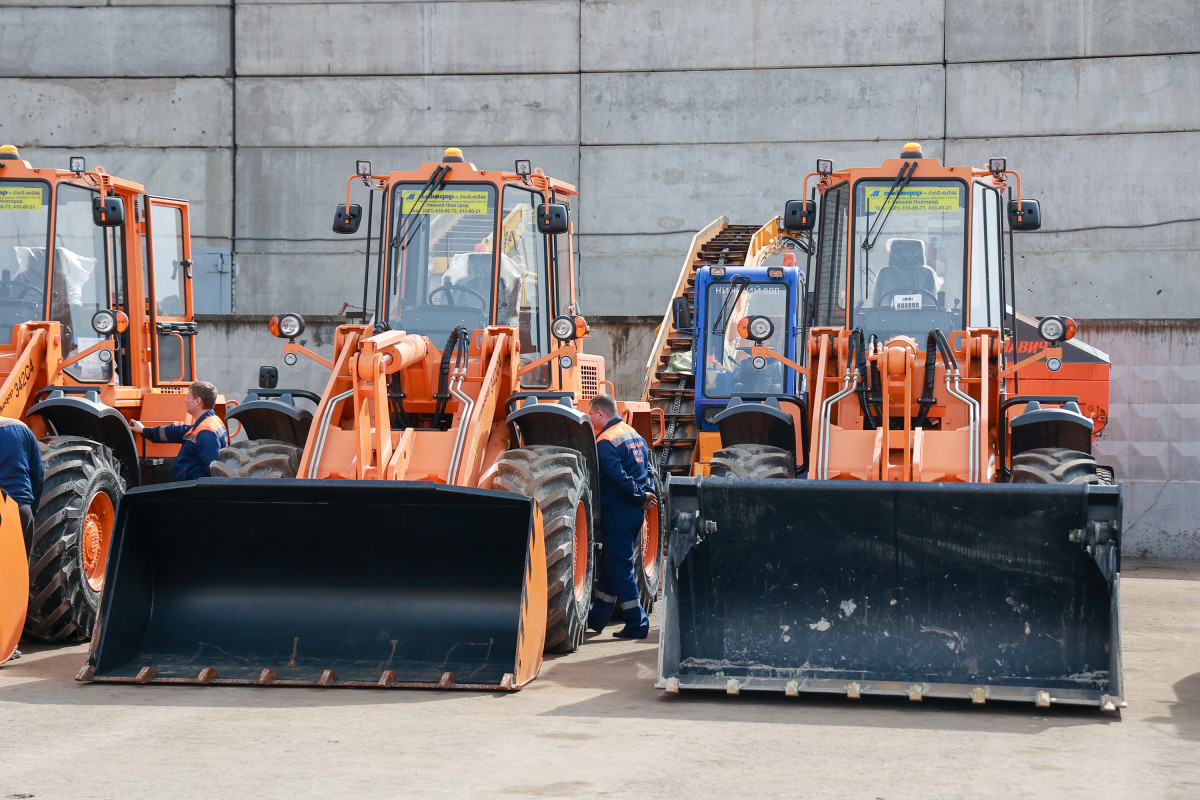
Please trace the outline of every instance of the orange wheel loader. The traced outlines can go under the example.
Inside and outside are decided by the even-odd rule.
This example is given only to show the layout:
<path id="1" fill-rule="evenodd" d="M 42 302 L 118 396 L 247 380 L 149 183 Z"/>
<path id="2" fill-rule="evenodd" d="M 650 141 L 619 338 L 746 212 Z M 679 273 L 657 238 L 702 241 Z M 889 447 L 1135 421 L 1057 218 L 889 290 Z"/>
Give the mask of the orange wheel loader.
<path id="1" fill-rule="evenodd" d="M 137 418 L 150 426 L 184 419 L 187 387 L 194 379 L 196 323 L 192 320 L 190 241 L 187 202 L 148 195 L 142 185 L 107 174 L 101 167 L 88 171 L 84 157 L 71 157 L 68 169 L 34 168 L 11 144 L 0 147 L 0 416 L 24 420 L 40 440 L 46 479 L 40 508 L 36 510 L 34 540 L 28 557 L 29 591 L 25 636 L 42 642 L 85 640 L 92 632 L 105 573 L 116 507 L 126 488 L 167 480 L 179 446 L 144 442 L 133 433 L 128 422 Z M 4 551 L 4 571 L 11 570 L 11 559 L 27 560 L 22 551 Z"/>
<path id="2" fill-rule="evenodd" d="M 210 479 L 130 492 L 120 506 L 100 631 L 81 680 L 279 685 L 520 689 L 536 676 L 545 652 L 572 652 L 582 643 L 596 562 L 597 456 L 585 403 L 604 385 L 604 360 L 580 350 L 588 328 L 576 311 L 569 202 L 577 190 L 518 160 L 515 172 L 478 169 L 452 147 L 438 163 L 380 175 L 362 160 L 334 217 L 334 232 L 352 235 L 364 219 L 362 204 L 350 203 L 354 185 L 367 189 L 364 307 L 373 307 L 373 322 L 338 327 L 331 361 L 296 343 L 306 324 L 298 314 L 280 314 L 270 320 L 271 333 L 286 340 L 285 364 L 305 355 L 327 366 L 332 376 L 311 411 L 296 404 L 305 393 L 271 388 L 254 391 L 229 417 L 242 423 L 250 439 L 223 450 Z M 628 404 L 625 418 L 649 434 L 648 405 Z M 657 567 L 658 513 L 645 526 Z"/>
<path id="3" fill-rule="evenodd" d="M 1122 703 L 1118 617 L 1121 493 L 1110 470 L 1090 455 L 1094 423 L 1072 395 L 1034 393 L 1048 384 L 1016 380 L 1036 367 L 1053 377 L 1076 326 L 1068 317 L 1046 316 L 1037 323 L 1041 348 L 1014 342 L 1012 233 L 1040 228 L 1040 206 L 1020 194 L 1020 179 L 1000 157 L 981 169 L 943 166 L 913 143 L 880 167 L 833 170 L 829 161 L 819 161 L 812 198 L 787 202 L 784 215 L 742 244 L 747 265 L 711 268 L 696 281 L 694 402 L 703 470 L 671 476 L 666 486 L 671 524 L 657 684 L 669 692 L 691 689 L 896 696 L 1081 704 L 1112 710 Z M 765 267 L 768 239 L 799 235 L 808 245 L 807 289 L 791 303 L 786 285 L 796 265 Z"/>

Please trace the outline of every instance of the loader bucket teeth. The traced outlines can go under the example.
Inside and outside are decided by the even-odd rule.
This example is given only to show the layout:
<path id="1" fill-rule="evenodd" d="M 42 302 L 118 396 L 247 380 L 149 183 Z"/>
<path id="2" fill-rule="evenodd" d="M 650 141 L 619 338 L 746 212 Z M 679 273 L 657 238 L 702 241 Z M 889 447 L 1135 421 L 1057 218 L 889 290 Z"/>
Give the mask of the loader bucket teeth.
<path id="1" fill-rule="evenodd" d="M 545 632 L 545 558 L 540 519 L 529 498 L 505 492 L 454 487 L 425 482 L 246 480 L 206 480 L 127 492 L 119 507 L 98 634 L 90 658 L 93 681 L 268 685 L 517 689 L 537 675 Z"/>
<path id="2" fill-rule="evenodd" d="M 939 697 L 1096 705 L 1121 694 L 1118 617 L 1120 498 L 1119 487 L 673 478 L 670 484 L 671 530 L 659 670 L 660 687 L 725 689 L 736 680 L 739 691 L 826 692 L 847 695 L 888 694 L 916 699 Z"/>

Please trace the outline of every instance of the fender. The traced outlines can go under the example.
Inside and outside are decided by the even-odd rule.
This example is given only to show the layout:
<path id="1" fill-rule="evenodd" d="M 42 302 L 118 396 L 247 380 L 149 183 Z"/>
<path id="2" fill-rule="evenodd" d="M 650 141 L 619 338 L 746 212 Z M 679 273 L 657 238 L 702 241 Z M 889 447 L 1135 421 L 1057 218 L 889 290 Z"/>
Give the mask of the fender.
<path id="1" fill-rule="evenodd" d="M 720 433 L 722 448 L 740 444 L 759 444 L 768 445 L 792 452 L 796 449 L 795 425 L 792 416 L 781 409 L 779 399 L 770 396 L 760 401 L 746 401 L 739 397 L 731 397 L 726 409 L 713 419 Z"/>
<path id="2" fill-rule="evenodd" d="M 102 402 L 97 391 L 90 389 L 75 394 L 72 387 L 65 390 L 61 387 L 52 387 L 47 397 L 30 408 L 28 414 L 41 416 L 56 435 L 71 435 L 84 437 L 107 445 L 121 464 L 123 476 L 130 488 L 141 484 L 138 454 L 132 431 L 124 417 L 118 410 Z"/>
<path id="3" fill-rule="evenodd" d="M 249 439 L 272 439 L 289 443 L 304 448 L 312 422 L 312 412 L 298 407 L 295 402 L 296 395 L 319 404 L 320 397 L 306 390 L 257 390 L 249 393 L 241 404 L 226 412 L 226 423 L 236 419 L 243 427 Z"/>
<path id="4" fill-rule="evenodd" d="M 599 470 L 595 436 L 589 416 L 570 405 L 572 395 L 566 394 L 557 402 L 539 402 L 534 392 L 524 396 L 517 394 L 510 398 L 510 409 L 514 403 L 524 401 L 507 415 L 506 421 L 519 438 L 522 446 L 535 445 L 554 445 L 573 449 L 583 454 L 587 466 L 592 495 L 598 509 L 599 497 Z M 550 393 L 535 393 L 539 395 Z"/>
<path id="5" fill-rule="evenodd" d="M 1046 408 L 1037 400 L 1030 399 L 1024 412 L 1010 421 L 1011 444 L 1009 457 L 1031 449 L 1051 447 L 1064 447 L 1088 454 L 1092 454 L 1092 420 L 1082 414 L 1077 401 L 1071 400 L 1066 402 L 1059 408 Z"/>

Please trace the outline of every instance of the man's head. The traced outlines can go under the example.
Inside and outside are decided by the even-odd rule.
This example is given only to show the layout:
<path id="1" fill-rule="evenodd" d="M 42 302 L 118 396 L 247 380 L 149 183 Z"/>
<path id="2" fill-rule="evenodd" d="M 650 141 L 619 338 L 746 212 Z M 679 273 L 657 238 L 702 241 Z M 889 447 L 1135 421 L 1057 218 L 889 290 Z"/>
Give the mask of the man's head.
<path id="1" fill-rule="evenodd" d="M 605 394 L 598 394 L 590 401 L 589 414 L 595 432 L 601 431 L 608 422 L 619 416 L 616 401 L 612 396 Z"/>
<path id="2" fill-rule="evenodd" d="M 212 383 L 205 381 L 197 381 L 189 387 L 188 395 L 185 405 L 187 412 L 195 418 L 213 408 L 217 398 L 217 389 Z"/>

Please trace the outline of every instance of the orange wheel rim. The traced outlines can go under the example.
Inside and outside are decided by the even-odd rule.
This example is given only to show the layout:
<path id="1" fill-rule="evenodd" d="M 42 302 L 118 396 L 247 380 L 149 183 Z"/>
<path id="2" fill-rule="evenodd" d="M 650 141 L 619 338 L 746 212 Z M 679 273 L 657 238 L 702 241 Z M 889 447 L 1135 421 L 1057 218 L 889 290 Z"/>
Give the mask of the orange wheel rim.
<path id="1" fill-rule="evenodd" d="M 111 499 L 105 492 L 98 492 L 92 497 L 84 518 L 81 544 L 84 570 L 87 581 L 92 590 L 97 592 L 102 591 L 115 517 L 114 507 Z"/>
<path id="2" fill-rule="evenodd" d="M 658 510 L 656 506 L 648 510 L 642 526 L 642 550 L 644 574 L 648 577 L 653 576 L 656 570 L 660 549 L 660 538 Z"/>
<path id="3" fill-rule="evenodd" d="M 574 534 L 574 593 L 577 601 L 583 601 L 590 554 L 588 544 L 588 521 L 585 505 L 581 502 L 577 504 Z"/>

